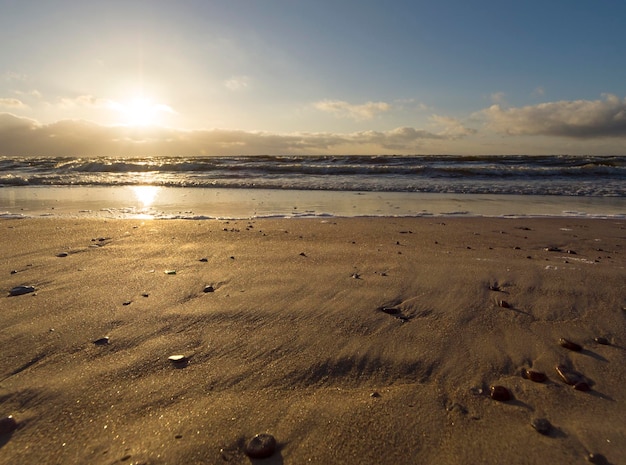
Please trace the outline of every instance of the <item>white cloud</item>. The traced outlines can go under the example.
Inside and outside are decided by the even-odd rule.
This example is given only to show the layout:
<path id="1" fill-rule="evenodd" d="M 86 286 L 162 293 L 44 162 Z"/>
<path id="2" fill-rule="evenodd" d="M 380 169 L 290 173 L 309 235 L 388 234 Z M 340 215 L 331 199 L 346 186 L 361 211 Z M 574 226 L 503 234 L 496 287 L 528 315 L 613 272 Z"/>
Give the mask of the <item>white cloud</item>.
<path id="1" fill-rule="evenodd" d="M 504 108 L 499 105 L 493 105 L 477 114 L 487 119 L 487 126 L 494 131 L 511 135 L 535 135 L 558 136 L 575 138 L 626 137 L 626 99 L 621 99 L 614 95 L 608 94 L 601 100 L 583 100 L 550 102 L 541 104 L 516 108 Z"/>
<path id="2" fill-rule="evenodd" d="M 104 126 L 84 121 L 64 120 L 49 124 L 42 124 L 32 119 L 22 118 L 6 113 L 0 113 L 0 155 L 17 156 L 39 155 L 58 156 L 101 156 L 202 155 L 307 154 L 334 153 L 356 153 L 351 150 L 380 152 L 391 149 L 397 153 L 414 153 L 427 140 L 453 140 L 459 136 L 407 127 L 398 128 L 388 131 L 369 131 L 350 133 L 291 133 L 287 134 L 221 129 L 186 131 L 152 126 L 142 128 L 122 126 Z"/>
<path id="3" fill-rule="evenodd" d="M 26 106 L 21 100 L 14 98 L 0 98 L 0 106 L 17 109 L 18 108 L 25 108 Z"/>
<path id="4" fill-rule="evenodd" d="M 238 91 L 243 90 L 249 87 L 250 83 L 250 78 L 247 76 L 234 76 L 224 82 L 224 84 L 230 91 Z"/>
<path id="5" fill-rule="evenodd" d="M 348 118 L 356 120 L 369 120 L 373 118 L 377 115 L 391 110 L 392 106 L 390 104 L 383 102 L 367 102 L 364 104 L 357 105 L 351 104 L 345 101 L 335 100 L 325 100 L 314 103 L 314 107 L 319 110 L 333 114 L 338 117 L 344 118 Z"/>
<path id="6" fill-rule="evenodd" d="M 444 135 L 450 138 L 459 138 L 474 134 L 477 132 L 475 129 L 469 128 L 463 125 L 461 121 L 456 118 L 438 115 L 432 115 L 429 119 L 435 123 L 435 125 L 444 128 L 438 134 Z"/>
<path id="7" fill-rule="evenodd" d="M 91 95 L 82 95 L 72 98 L 61 98 L 59 103 L 62 108 L 88 107 L 93 108 L 106 108 L 110 107 L 113 102 L 108 99 L 97 98 Z"/>

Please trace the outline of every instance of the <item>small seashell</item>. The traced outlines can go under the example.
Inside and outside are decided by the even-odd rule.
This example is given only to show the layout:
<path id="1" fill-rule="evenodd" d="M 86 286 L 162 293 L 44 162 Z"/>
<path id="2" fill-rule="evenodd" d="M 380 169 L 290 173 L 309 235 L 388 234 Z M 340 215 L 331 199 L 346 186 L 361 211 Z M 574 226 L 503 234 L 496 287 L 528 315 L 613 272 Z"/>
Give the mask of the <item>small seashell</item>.
<path id="1" fill-rule="evenodd" d="M 560 338 L 559 341 L 559 345 L 560 345 L 565 348 L 574 351 L 580 351 L 582 350 L 582 346 L 576 343 L 564 338 Z"/>
<path id="2" fill-rule="evenodd" d="M 490 387 L 490 397 L 495 400 L 503 402 L 511 400 L 512 397 L 510 391 L 506 387 L 497 385 Z"/>
<path id="3" fill-rule="evenodd" d="M 549 434 L 552 428 L 551 424 L 547 419 L 543 418 L 535 418 L 531 421 L 531 425 L 535 430 L 541 434 L 545 435 Z"/>
<path id="4" fill-rule="evenodd" d="M 605 337 L 597 337 L 593 340 L 599 344 L 606 345 L 610 345 L 610 341 Z"/>
<path id="5" fill-rule="evenodd" d="M 582 381 L 581 376 L 569 369 L 563 365 L 556 366 L 556 370 L 561 379 L 567 384 L 573 386 L 577 384 L 578 382 Z"/>
<path id="6" fill-rule="evenodd" d="M 187 357 L 185 355 L 179 354 L 175 354 L 177 355 L 172 355 L 168 357 L 168 361 L 169 360 L 174 363 L 183 363 L 187 361 Z"/>
<path id="7" fill-rule="evenodd" d="M 276 439 L 270 434 L 258 434 L 249 441 L 245 447 L 245 452 L 248 457 L 256 459 L 262 459 L 267 458 L 273 455 L 276 449 Z"/>
<path id="8" fill-rule="evenodd" d="M 176 270 L 165 270 L 164 273 L 168 275 L 176 275 Z"/>
<path id="9" fill-rule="evenodd" d="M 34 286 L 27 286 L 22 285 L 14 287 L 9 291 L 11 296 L 16 296 L 23 295 L 29 293 L 35 292 L 35 290 L 36 290 Z"/>
<path id="10" fill-rule="evenodd" d="M 528 369 L 524 369 L 526 370 L 523 370 L 523 377 L 530 380 L 534 382 L 538 382 L 539 383 L 547 381 L 547 377 L 544 373 Z"/>
<path id="11" fill-rule="evenodd" d="M 10 434 L 11 433 L 17 429 L 17 423 L 13 416 L 9 415 L 0 419 L 0 435 Z"/>

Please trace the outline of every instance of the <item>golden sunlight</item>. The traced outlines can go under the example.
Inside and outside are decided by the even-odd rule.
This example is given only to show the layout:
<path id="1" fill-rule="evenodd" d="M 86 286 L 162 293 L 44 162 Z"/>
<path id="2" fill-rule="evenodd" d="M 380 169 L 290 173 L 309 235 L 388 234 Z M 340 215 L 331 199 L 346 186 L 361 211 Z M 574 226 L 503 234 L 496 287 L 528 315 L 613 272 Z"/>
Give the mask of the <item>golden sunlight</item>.
<path id="1" fill-rule="evenodd" d="M 132 189 L 135 196 L 138 202 L 142 205 L 143 209 L 147 209 L 151 207 L 153 203 L 160 188 L 157 186 L 142 185 L 144 186 L 133 186 Z"/>
<path id="2" fill-rule="evenodd" d="M 175 113 L 168 105 L 154 103 L 151 99 L 140 97 L 136 97 L 126 103 L 113 102 L 110 107 L 119 113 L 119 123 L 124 125 L 133 126 L 148 126 L 162 123 L 165 115 L 169 113 Z"/>

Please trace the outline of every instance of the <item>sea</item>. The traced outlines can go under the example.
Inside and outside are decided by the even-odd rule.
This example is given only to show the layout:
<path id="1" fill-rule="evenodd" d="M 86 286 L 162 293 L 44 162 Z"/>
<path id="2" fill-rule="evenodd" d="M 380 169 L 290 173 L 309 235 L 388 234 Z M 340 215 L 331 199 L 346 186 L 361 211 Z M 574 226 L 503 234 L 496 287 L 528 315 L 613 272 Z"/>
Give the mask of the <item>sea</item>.
<path id="1" fill-rule="evenodd" d="M 580 156 L 564 155 L 542 156 L 439 156 L 286 156 L 149 157 L 141 158 L 109 157 L 0 157 L 0 218 L 51 216 L 160 219 L 182 218 L 186 219 L 286 217 L 430 216 L 484 216 L 523 217 L 528 216 L 626 218 L 626 156 Z"/>

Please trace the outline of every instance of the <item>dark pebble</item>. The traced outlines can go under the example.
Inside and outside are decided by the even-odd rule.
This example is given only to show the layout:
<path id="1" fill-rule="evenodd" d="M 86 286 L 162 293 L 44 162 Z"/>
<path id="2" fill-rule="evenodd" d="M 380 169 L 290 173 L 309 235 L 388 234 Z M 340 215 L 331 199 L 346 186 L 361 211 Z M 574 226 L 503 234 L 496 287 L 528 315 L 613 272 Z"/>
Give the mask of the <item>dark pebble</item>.
<path id="1" fill-rule="evenodd" d="M 510 391 L 506 387 L 502 386 L 490 386 L 490 397 L 495 400 L 503 402 L 511 400 L 512 397 Z"/>
<path id="2" fill-rule="evenodd" d="M 270 434 L 258 434 L 249 441 L 245 447 L 245 452 L 248 457 L 256 459 L 260 459 L 267 458 L 273 455 L 276 449 L 277 444 L 275 438 Z"/>
<path id="3" fill-rule="evenodd" d="M 0 435 L 10 434 L 11 433 L 16 430 L 17 426 L 17 422 L 16 421 L 12 415 L 10 415 L 1 419 L 0 420 Z"/>
<path id="4" fill-rule="evenodd" d="M 562 337 L 559 341 L 559 345 L 560 345 L 565 348 L 574 351 L 580 351 L 582 350 L 582 346 L 576 343 Z"/>
<path id="5" fill-rule="evenodd" d="M 208 258 L 202 258 L 198 260 L 201 262 L 208 262 Z"/>
<path id="6" fill-rule="evenodd" d="M 551 424 L 547 419 L 543 418 L 535 418 L 531 421 L 531 425 L 535 430 L 541 434 L 545 435 L 549 434 L 552 428 Z"/>
<path id="7" fill-rule="evenodd" d="M 11 270 L 10 274 L 14 275 L 12 274 L 16 274 L 19 272 L 16 270 Z"/>
<path id="8" fill-rule="evenodd" d="M 499 306 L 503 308 L 511 308 L 510 304 L 506 301 L 504 300 L 500 300 L 499 302 Z"/>
<path id="9" fill-rule="evenodd" d="M 559 248 L 555 247 L 547 247 L 543 250 L 550 252 L 561 252 L 563 251 Z"/>
<path id="10" fill-rule="evenodd" d="M 605 337 L 597 337 L 593 340 L 599 344 L 606 345 L 610 345 L 610 341 Z"/>
<path id="11" fill-rule="evenodd" d="M 215 291 L 214 287 L 210 285 L 208 285 L 204 287 L 203 292 L 206 293 L 210 293 Z"/>
<path id="12" fill-rule="evenodd" d="M 526 369 L 523 372 L 523 377 L 530 380 L 534 382 L 538 382 L 539 383 L 547 381 L 547 377 L 544 373 L 532 370 Z"/>
<path id="13" fill-rule="evenodd" d="M 601 454 L 590 453 L 587 457 L 587 460 L 591 463 L 595 464 L 596 465 L 610 465 L 610 464 L 606 458 L 606 457 Z"/>
<path id="14" fill-rule="evenodd" d="M 60 252 L 62 253 L 58 253 L 56 256 L 60 258 L 67 257 L 68 255 L 68 253 L 66 252 Z"/>
<path id="15" fill-rule="evenodd" d="M 124 304 L 122 305 L 127 306 L 129 305 L 133 302 L 131 301 L 126 301 L 122 303 Z"/>
<path id="16" fill-rule="evenodd" d="M 567 250 L 566 253 L 574 255 L 578 254 L 575 252 L 577 251 L 572 250 Z"/>
<path id="17" fill-rule="evenodd" d="M 26 294 L 34 292 L 36 290 L 34 286 L 28 286 L 20 285 L 22 286 L 18 286 L 14 287 L 9 291 L 11 296 L 17 296 Z"/>
<path id="18" fill-rule="evenodd" d="M 400 313 L 400 309 L 399 309 L 395 307 L 382 307 L 380 310 L 385 313 L 391 315 L 396 315 Z"/>
<path id="19" fill-rule="evenodd" d="M 100 338 L 93 341 L 94 344 L 97 345 L 105 345 L 109 344 L 109 337 L 107 336 Z"/>
<path id="20" fill-rule="evenodd" d="M 578 390 L 579 391 L 586 392 L 590 390 L 591 388 L 587 382 L 583 381 L 579 381 L 574 385 L 574 389 Z"/>

